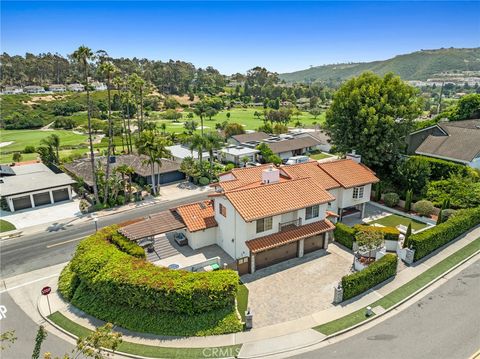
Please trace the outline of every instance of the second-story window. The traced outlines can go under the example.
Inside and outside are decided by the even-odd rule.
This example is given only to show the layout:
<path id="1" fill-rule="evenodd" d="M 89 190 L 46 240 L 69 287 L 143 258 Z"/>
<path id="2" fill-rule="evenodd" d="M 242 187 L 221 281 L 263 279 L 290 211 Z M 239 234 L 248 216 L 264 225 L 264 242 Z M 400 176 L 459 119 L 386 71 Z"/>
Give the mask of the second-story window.
<path id="1" fill-rule="evenodd" d="M 256 232 L 259 233 L 270 230 L 272 229 L 272 225 L 273 221 L 272 217 L 265 217 L 267 218 L 260 219 L 256 221 Z"/>
<path id="2" fill-rule="evenodd" d="M 222 204 L 220 202 L 219 207 L 219 212 L 222 216 L 226 217 L 227 213 L 226 207 Z"/>
<path id="3" fill-rule="evenodd" d="M 304 218 L 308 219 L 306 220 L 314 218 L 319 217 L 319 205 L 314 205 L 316 206 L 307 207 L 306 210 L 306 217 Z"/>
<path id="4" fill-rule="evenodd" d="M 354 187 L 353 190 L 353 198 L 356 199 L 362 199 L 364 196 L 364 186 L 360 187 Z"/>

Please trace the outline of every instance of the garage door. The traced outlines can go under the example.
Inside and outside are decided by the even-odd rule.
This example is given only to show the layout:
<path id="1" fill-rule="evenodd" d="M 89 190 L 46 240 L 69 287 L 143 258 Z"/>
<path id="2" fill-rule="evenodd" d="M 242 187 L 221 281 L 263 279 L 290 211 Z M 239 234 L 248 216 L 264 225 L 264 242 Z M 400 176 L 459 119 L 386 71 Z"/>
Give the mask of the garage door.
<path id="1" fill-rule="evenodd" d="M 45 193 L 41 193 L 35 194 L 33 195 L 35 206 L 39 206 L 49 204 L 51 203 L 50 199 L 50 195 L 49 192 L 43 192 Z"/>
<path id="2" fill-rule="evenodd" d="M 13 200 L 13 204 L 15 211 L 28 208 L 31 208 L 31 203 L 30 196 L 25 196 L 23 197 L 14 198 Z"/>
<path id="3" fill-rule="evenodd" d="M 322 249 L 324 246 L 324 234 L 316 236 L 304 239 L 304 254 L 309 253 L 319 249 Z"/>
<path id="4" fill-rule="evenodd" d="M 171 171 L 173 172 L 164 173 L 160 175 L 160 184 L 165 184 L 173 182 L 178 181 L 185 179 L 185 174 L 181 172 L 177 171 Z"/>
<path id="5" fill-rule="evenodd" d="M 278 247 L 256 254 L 255 259 L 255 267 L 258 269 L 266 267 L 271 265 L 277 263 L 290 259 L 297 257 L 297 241 L 292 243 L 288 244 Z"/>
<path id="6" fill-rule="evenodd" d="M 57 202 L 68 200 L 69 200 L 69 197 L 68 190 L 66 187 L 65 189 L 55 190 L 53 192 L 53 196 L 55 204 Z"/>

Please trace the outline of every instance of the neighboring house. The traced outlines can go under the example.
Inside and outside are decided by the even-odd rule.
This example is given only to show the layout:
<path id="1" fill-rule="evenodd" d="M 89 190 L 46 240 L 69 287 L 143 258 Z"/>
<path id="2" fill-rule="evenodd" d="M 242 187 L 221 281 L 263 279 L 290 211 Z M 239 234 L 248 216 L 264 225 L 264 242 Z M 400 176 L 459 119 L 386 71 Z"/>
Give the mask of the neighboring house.
<path id="1" fill-rule="evenodd" d="M 167 149 L 171 152 L 172 156 L 172 157 L 175 161 L 180 163 L 187 157 L 192 157 L 195 159 L 199 159 L 199 152 L 195 150 L 191 151 L 186 145 L 177 144 L 179 145 L 168 146 Z M 202 160 L 208 160 L 209 158 L 209 153 L 207 152 L 202 152 Z"/>
<path id="2" fill-rule="evenodd" d="M 23 89 L 21 87 L 15 86 L 6 86 L 3 91 L 2 93 L 5 94 L 19 94 L 23 93 Z"/>
<path id="3" fill-rule="evenodd" d="M 9 208 L 12 212 L 24 209 L 33 208 L 44 205 L 52 204 L 72 199 L 72 190 L 71 185 L 75 183 L 66 173 L 55 173 L 42 163 L 31 164 L 11 166 L 0 165 L 0 198 L 5 199 Z"/>
<path id="4" fill-rule="evenodd" d="M 25 86 L 23 90 L 24 90 L 25 93 L 34 94 L 38 94 L 45 93 L 45 89 L 41 86 Z"/>
<path id="5" fill-rule="evenodd" d="M 149 219 L 122 228 L 121 232 L 134 241 L 168 231 L 183 231 L 191 248 L 196 249 L 216 244 L 231 257 L 236 260 L 237 268 L 240 274 L 250 273 L 279 262 L 297 257 L 316 250 L 327 248 L 334 225 L 328 218 L 338 217 L 332 210 L 342 215 L 345 210 L 363 212 L 365 203 L 369 201 L 372 184 L 378 181 L 373 172 L 357 161 L 359 157 L 354 155 L 353 159 L 346 159 L 323 163 L 313 162 L 276 168 L 272 165 L 244 168 L 236 168 L 220 175 L 220 181 L 214 184 L 215 192 L 210 195 L 211 200 L 180 206 L 157 215 L 167 219 L 160 222 Z M 182 230 L 178 219 L 175 215 L 179 215 L 184 225 Z"/>
<path id="6" fill-rule="evenodd" d="M 95 81 L 89 84 L 94 88 L 94 89 L 98 91 L 107 90 L 107 85 L 101 82 Z"/>
<path id="7" fill-rule="evenodd" d="M 258 143 L 261 141 L 270 137 L 271 136 L 264 132 L 252 132 L 248 133 L 231 136 L 227 141 L 228 143 L 236 145 L 240 145 L 246 143 L 252 142 L 256 142 Z"/>
<path id="8" fill-rule="evenodd" d="M 133 168 L 134 172 L 133 177 L 133 181 L 142 184 L 152 184 L 151 173 L 151 165 L 144 162 L 147 158 L 146 156 L 129 154 L 130 155 L 111 156 L 111 167 L 112 174 L 116 166 L 125 164 Z M 166 184 L 182 180 L 186 177 L 179 171 L 181 165 L 169 159 L 161 159 L 162 166 L 155 164 L 154 168 L 155 176 L 155 183 Z M 65 169 L 71 174 L 77 178 L 82 179 L 88 190 L 93 191 L 93 180 L 90 159 L 83 158 L 64 165 Z M 97 166 L 101 166 L 105 172 L 107 158 L 103 156 L 101 157 L 95 157 L 95 162 Z"/>
<path id="9" fill-rule="evenodd" d="M 61 93 L 66 91 L 66 86 L 62 84 L 51 84 L 53 85 L 49 85 L 49 91 L 56 93 Z"/>
<path id="10" fill-rule="evenodd" d="M 330 136 L 327 135 L 324 131 L 318 130 L 316 131 L 309 132 L 303 133 L 300 134 L 303 136 L 310 136 L 317 140 L 318 142 L 318 146 L 317 144 L 316 149 L 325 152 L 329 153 L 332 147 L 332 146 L 330 142 Z"/>
<path id="11" fill-rule="evenodd" d="M 260 152 L 260 151 L 254 148 L 244 146 L 240 145 L 236 146 L 237 145 L 230 145 L 219 150 L 218 151 L 218 155 L 221 161 L 225 163 L 231 162 L 238 166 L 242 165 L 242 161 L 244 158 L 248 158 L 248 162 L 256 162 L 256 154 Z"/>
<path id="12" fill-rule="evenodd" d="M 267 144 L 270 149 L 283 160 L 287 159 L 293 156 L 303 155 L 311 151 L 320 149 L 321 142 L 317 139 L 307 134 L 301 135 L 282 135 L 271 137 L 262 141 Z"/>
<path id="13" fill-rule="evenodd" d="M 77 83 L 73 83 L 75 84 L 71 84 L 67 85 L 67 89 L 68 91 L 77 92 L 83 92 L 85 89 L 84 85 Z"/>
<path id="14" fill-rule="evenodd" d="M 409 150 L 417 154 L 451 161 L 459 163 L 475 168 L 480 168 L 480 119 L 446 122 L 441 122 L 436 125 L 421 131 L 417 131 L 411 134 L 409 140 Z"/>

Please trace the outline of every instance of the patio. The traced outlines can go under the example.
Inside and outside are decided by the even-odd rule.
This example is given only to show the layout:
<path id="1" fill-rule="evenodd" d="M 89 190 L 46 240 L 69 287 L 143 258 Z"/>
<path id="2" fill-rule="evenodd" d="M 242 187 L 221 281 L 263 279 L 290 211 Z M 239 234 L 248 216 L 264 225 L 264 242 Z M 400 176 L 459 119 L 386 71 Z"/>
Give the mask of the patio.
<path id="1" fill-rule="evenodd" d="M 233 268 L 235 265 L 235 260 L 231 257 L 217 245 L 213 245 L 194 250 L 187 245 L 183 246 L 179 246 L 174 240 L 174 232 L 170 232 L 165 234 L 161 234 L 154 237 L 154 251 L 150 253 L 146 250 L 147 260 L 158 266 L 167 267 L 174 265 L 178 265 L 178 268 L 190 270 L 192 266 L 207 262 L 213 258 L 219 257 L 219 261 L 222 266 L 225 262 L 229 268 Z"/>

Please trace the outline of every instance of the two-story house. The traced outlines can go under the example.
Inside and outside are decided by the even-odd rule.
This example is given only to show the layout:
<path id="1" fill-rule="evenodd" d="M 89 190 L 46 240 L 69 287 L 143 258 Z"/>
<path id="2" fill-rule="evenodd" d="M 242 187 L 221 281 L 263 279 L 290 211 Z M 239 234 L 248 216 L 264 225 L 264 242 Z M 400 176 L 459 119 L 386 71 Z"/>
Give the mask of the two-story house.
<path id="1" fill-rule="evenodd" d="M 336 213 L 340 218 L 345 210 L 355 208 L 358 213 L 363 213 L 365 203 L 369 201 L 372 184 L 378 181 L 373 172 L 352 158 L 324 163 L 313 162 L 277 168 L 271 165 L 246 168 L 238 168 L 221 175 L 219 182 L 214 184 L 215 193 L 210 195 L 212 200 L 178 207 L 176 211 L 186 224 L 185 232 L 189 245 L 194 249 L 216 244 L 237 261 L 237 268 L 241 274 L 254 271 L 258 269 L 320 249 L 327 249 L 331 232 L 335 228 L 330 219 L 335 221 Z"/>

